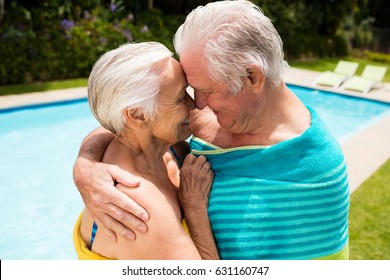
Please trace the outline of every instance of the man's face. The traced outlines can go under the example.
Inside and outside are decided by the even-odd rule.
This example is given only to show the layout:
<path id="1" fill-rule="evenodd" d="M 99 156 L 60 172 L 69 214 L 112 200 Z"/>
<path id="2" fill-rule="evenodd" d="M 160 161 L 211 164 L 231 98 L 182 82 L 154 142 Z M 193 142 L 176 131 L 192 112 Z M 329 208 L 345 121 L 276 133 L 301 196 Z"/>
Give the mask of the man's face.
<path id="1" fill-rule="evenodd" d="M 213 111 L 216 116 L 220 126 L 232 132 L 240 131 L 245 118 L 246 111 L 245 88 L 239 93 L 233 96 L 225 86 L 223 83 L 216 83 L 211 80 L 208 75 L 207 62 L 199 52 L 192 51 L 188 53 L 181 54 L 180 58 L 180 62 L 184 71 L 185 72 L 188 84 L 193 88 L 196 108 L 201 110 L 208 106 Z"/>

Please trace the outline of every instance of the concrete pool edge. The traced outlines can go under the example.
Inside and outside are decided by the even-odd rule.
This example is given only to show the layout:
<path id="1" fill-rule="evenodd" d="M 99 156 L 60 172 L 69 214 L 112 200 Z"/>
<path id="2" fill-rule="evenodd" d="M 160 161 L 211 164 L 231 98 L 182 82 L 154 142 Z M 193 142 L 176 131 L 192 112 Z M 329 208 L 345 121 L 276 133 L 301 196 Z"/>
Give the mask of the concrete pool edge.
<path id="1" fill-rule="evenodd" d="M 381 118 L 372 123 L 373 124 L 365 128 L 359 133 L 354 134 L 345 141 L 340 143 L 346 159 L 350 183 L 349 187 L 352 193 L 356 189 L 390 158 L 390 113 L 387 113 Z"/>
<path id="2" fill-rule="evenodd" d="M 22 109 L 20 108 L 53 104 L 54 103 L 59 103 L 67 101 L 72 102 L 78 100 L 87 98 L 87 87 L 79 87 L 77 88 L 73 88 L 60 90 L 56 90 L 44 92 L 29 93 L 3 96 L 0 96 L 0 111 L 13 110 Z"/>

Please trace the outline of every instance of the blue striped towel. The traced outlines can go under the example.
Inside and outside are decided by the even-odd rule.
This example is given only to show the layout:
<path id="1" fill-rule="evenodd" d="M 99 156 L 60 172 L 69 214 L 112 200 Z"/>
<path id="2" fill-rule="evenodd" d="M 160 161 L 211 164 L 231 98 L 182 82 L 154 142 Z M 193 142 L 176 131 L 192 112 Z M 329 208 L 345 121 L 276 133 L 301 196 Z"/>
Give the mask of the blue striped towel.
<path id="1" fill-rule="evenodd" d="M 227 149 L 223 149 L 195 137 L 190 141 L 192 153 L 196 155 L 205 155 L 211 164 L 215 176 L 209 202 L 209 216 L 221 259 L 349 259 L 348 236 L 349 190 L 345 159 L 338 143 L 330 134 L 313 109 L 309 107 L 312 117 L 312 125 L 300 136 L 269 147 L 249 146 Z"/>

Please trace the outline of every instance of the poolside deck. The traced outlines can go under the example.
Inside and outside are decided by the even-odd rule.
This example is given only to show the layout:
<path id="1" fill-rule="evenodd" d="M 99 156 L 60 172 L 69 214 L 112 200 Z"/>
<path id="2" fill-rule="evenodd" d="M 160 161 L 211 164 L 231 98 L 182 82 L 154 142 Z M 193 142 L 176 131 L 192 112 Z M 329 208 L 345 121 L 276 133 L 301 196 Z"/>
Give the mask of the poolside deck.
<path id="1" fill-rule="evenodd" d="M 375 122 L 370 126 L 351 137 L 346 141 L 344 141 L 341 145 L 346 157 L 350 181 L 350 186 L 351 192 L 361 185 L 364 181 L 384 163 L 390 158 L 390 114 L 385 117 Z M 87 96 L 87 91 L 85 87 L 44 92 L 4 96 L 0 97 L 0 109 L 25 106 L 36 104 L 48 103 L 82 98 Z M 290 67 L 285 74 L 285 81 L 289 84 L 291 84 L 323 90 L 385 102 L 390 104 L 390 84 L 385 84 L 380 88 L 373 90 L 368 94 L 362 94 L 350 91 L 333 90 L 327 87 L 313 86 L 313 82 L 321 73 Z"/>

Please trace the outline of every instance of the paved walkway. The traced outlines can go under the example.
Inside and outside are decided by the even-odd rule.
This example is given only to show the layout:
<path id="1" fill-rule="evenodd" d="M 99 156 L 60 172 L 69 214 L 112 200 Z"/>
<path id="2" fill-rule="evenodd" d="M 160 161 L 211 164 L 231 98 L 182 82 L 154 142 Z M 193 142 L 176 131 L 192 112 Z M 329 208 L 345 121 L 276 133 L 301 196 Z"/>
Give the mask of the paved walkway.
<path id="1" fill-rule="evenodd" d="M 341 143 L 346 158 L 350 180 L 350 189 L 353 191 L 384 163 L 390 158 L 390 113 L 387 116 L 375 122 L 370 126 Z M 37 93 L 22 94 L 0 97 L 0 110 L 8 108 L 26 106 L 26 105 L 48 103 L 81 98 L 88 96 L 86 87 L 77 88 Z M 313 86 L 313 81 L 322 73 L 294 68 L 289 68 L 285 74 L 285 81 L 289 84 L 315 88 L 323 90 L 332 91 L 343 94 L 367 98 L 384 102 L 390 103 L 390 84 L 384 84 L 384 86 L 365 95 L 349 91 L 331 90 L 326 87 L 319 87 Z"/>

